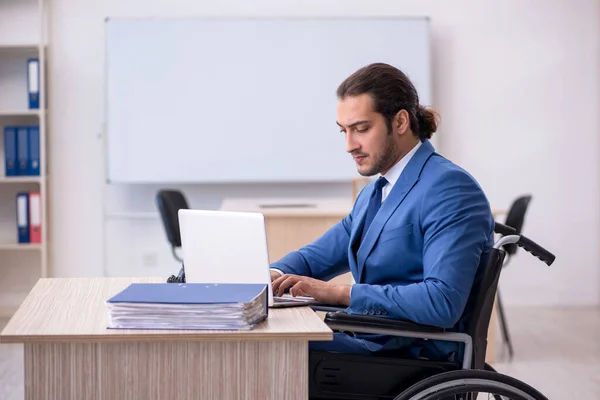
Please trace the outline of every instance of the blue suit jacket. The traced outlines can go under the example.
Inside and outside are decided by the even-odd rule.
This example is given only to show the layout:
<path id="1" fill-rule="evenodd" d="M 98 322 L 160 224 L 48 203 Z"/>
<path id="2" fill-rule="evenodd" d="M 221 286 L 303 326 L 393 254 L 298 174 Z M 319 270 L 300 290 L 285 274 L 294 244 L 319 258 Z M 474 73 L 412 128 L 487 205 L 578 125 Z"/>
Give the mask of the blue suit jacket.
<path id="1" fill-rule="evenodd" d="M 464 321 L 470 310 L 465 309 L 472 285 L 484 268 L 487 253 L 493 242 L 494 223 L 489 203 L 483 191 L 472 176 L 456 165 L 436 153 L 429 141 L 425 140 L 406 166 L 372 222 L 361 243 L 360 238 L 369 199 L 373 190 L 373 183 L 366 186 L 359 195 L 350 214 L 311 244 L 287 255 L 271 266 L 285 272 L 326 280 L 351 270 L 356 283 L 352 288 L 348 312 L 409 320 L 419 323 L 465 331 Z M 448 354 L 457 350 L 457 345 L 444 342 L 435 343 L 441 353 Z"/>

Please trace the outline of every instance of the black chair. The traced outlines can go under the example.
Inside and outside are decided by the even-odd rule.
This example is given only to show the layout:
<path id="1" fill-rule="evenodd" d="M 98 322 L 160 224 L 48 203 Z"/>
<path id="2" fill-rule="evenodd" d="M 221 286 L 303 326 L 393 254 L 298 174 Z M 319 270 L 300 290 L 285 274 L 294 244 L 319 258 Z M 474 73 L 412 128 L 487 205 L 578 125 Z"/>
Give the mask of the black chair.
<path id="1" fill-rule="evenodd" d="M 532 198 L 532 195 L 524 195 L 515 199 L 509 208 L 504 224 L 513 228 L 514 228 L 517 234 L 521 234 L 524 224 L 525 216 Z M 518 247 L 516 244 L 505 244 L 503 247 L 506 253 L 506 258 L 504 264 L 505 267 L 512 256 L 516 254 Z"/>
<path id="2" fill-rule="evenodd" d="M 532 195 L 523 195 L 514 200 L 510 207 L 504 224 L 515 229 L 516 233 L 520 234 L 522 231 L 527 210 L 532 198 Z M 497 301 L 500 326 L 504 343 L 506 343 L 508 350 L 510 360 L 514 356 L 514 351 L 507 324 L 503 305 L 499 288 L 497 294 Z M 507 254 L 503 265 L 505 267 L 513 256 L 516 254 L 518 247 L 516 244 L 509 244 L 504 244 L 503 248 Z"/>
<path id="3" fill-rule="evenodd" d="M 177 190 L 161 190 L 157 193 L 156 202 L 163 224 L 167 238 L 171 246 L 173 255 L 180 263 L 183 260 L 177 254 L 176 249 L 181 248 L 181 239 L 179 226 L 178 211 L 181 209 L 189 209 L 188 203 L 183 193 Z"/>
<path id="4" fill-rule="evenodd" d="M 554 262 L 554 255 L 524 236 L 516 234 L 515 229 L 496 223 L 495 232 L 504 236 L 494 244 L 488 256 L 486 267 L 480 280 L 474 284 L 468 302 L 467 309 L 472 309 L 471 315 L 466 316 L 467 328 L 464 334 L 437 327 L 421 325 L 408 321 L 392 320 L 387 318 L 348 314 L 343 311 L 333 311 L 329 308 L 321 309 L 328 312 L 325 321 L 332 330 L 340 332 L 379 334 L 463 343 L 462 362 L 408 359 L 399 357 L 391 353 L 374 356 L 353 355 L 331 352 L 310 352 L 309 357 L 309 391 L 311 399 L 412 399 L 414 395 L 432 387 L 440 387 L 439 397 L 417 397 L 425 399 L 443 399 L 453 395 L 461 395 L 463 399 L 472 398 L 473 393 L 494 389 L 489 393 L 500 393 L 515 399 L 524 398 L 517 395 L 522 392 L 530 393 L 533 399 L 546 399 L 543 395 L 524 383 L 493 371 L 485 362 L 487 343 L 487 332 L 499 278 L 505 256 L 504 244 L 514 243 L 536 256 L 549 265 Z M 465 386 L 468 379 L 480 383 Z M 321 311 L 316 305 L 314 310 Z"/>

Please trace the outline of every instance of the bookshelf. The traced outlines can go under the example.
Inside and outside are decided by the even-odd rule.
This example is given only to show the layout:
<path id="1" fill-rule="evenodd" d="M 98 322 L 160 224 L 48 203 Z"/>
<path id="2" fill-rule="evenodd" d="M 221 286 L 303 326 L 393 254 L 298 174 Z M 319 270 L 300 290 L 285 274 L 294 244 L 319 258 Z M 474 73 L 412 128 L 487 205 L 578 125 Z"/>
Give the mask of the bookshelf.
<path id="1" fill-rule="evenodd" d="M 47 12 L 45 0 L 1 0 L 0 5 L 0 318 L 10 317 L 19 306 L 38 279 L 49 276 L 48 260 L 49 256 L 48 218 L 47 123 L 46 88 Z M 5 130 L 6 126 L 39 126 L 40 167 L 38 175 L 7 176 L 5 142 Z M 40 210 L 41 238 L 40 243 L 19 243 L 17 228 L 17 192 L 40 192 Z M 39 108 L 30 109 L 27 90 L 27 61 L 30 57 L 39 59 Z"/>

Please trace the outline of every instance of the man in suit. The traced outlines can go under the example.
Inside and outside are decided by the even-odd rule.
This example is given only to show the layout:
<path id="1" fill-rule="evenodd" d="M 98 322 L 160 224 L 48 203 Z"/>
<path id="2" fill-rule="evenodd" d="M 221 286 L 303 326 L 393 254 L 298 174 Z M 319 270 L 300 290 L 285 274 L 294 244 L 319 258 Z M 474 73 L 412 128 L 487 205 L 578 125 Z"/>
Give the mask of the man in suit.
<path id="1" fill-rule="evenodd" d="M 361 176 L 380 176 L 361 191 L 350 214 L 312 243 L 287 255 L 270 266 L 274 292 L 280 295 L 288 288 L 292 295 L 312 296 L 319 301 L 346 306 L 349 313 L 409 320 L 418 323 L 465 331 L 464 321 L 469 312 L 466 308 L 471 288 L 482 272 L 487 253 L 493 242 L 494 222 L 486 196 L 473 177 L 456 165 L 436 153 L 429 140 L 437 128 L 436 113 L 419 104 L 418 94 L 407 76 L 390 65 L 378 63 L 363 67 L 346 79 L 338 88 L 337 124 L 346 140 L 346 150 L 353 158 Z M 453 343 L 374 335 L 355 335 L 336 333 L 332 342 L 311 342 L 311 349 L 360 354 L 371 354 L 388 350 L 405 350 L 410 356 L 455 360 L 459 346 Z M 350 270 L 355 282 L 353 286 L 330 283 L 326 280 Z"/>

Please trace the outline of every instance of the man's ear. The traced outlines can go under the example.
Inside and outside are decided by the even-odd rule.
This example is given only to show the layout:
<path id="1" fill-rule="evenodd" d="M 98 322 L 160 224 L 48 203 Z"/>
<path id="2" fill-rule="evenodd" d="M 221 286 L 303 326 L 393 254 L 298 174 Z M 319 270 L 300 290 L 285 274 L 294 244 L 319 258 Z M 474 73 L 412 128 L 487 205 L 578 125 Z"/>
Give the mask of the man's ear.
<path id="1" fill-rule="evenodd" d="M 406 133 L 410 126 L 410 120 L 408 112 L 404 109 L 402 109 L 395 115 L 394 120 L 395 133 L 396 133 L 400 135 L 404 135 Z"/>

